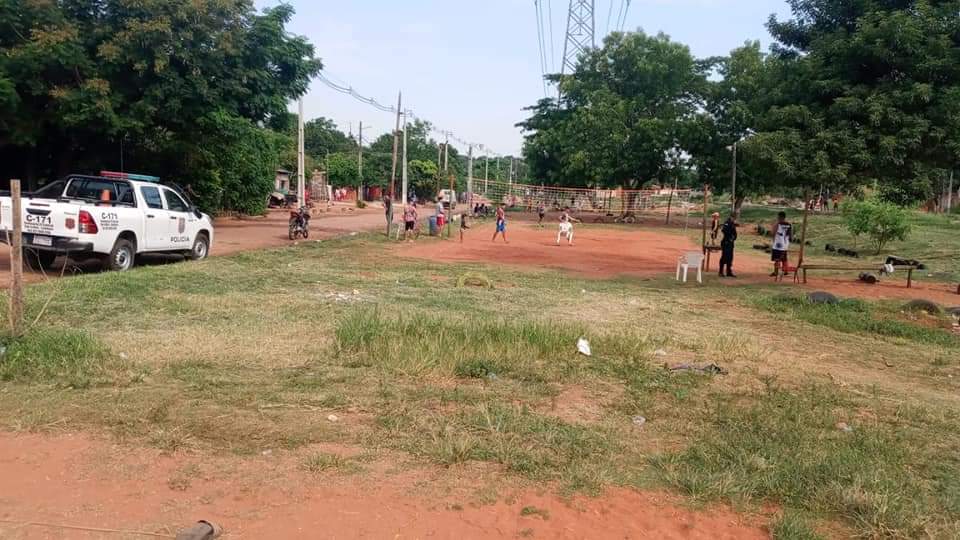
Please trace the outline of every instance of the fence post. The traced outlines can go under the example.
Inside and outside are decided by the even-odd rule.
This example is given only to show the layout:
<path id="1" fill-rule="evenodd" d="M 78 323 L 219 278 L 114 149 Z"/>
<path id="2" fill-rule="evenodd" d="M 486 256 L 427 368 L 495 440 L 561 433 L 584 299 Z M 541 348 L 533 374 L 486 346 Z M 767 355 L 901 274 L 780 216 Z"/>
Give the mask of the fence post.
<path id="1" fill-rule="evenodd" d="M 22 249 L 22 229 L 21 190 L 20 180 L 14 179 L 10 181 L 12 205 L 12 222 L 10 244 L 11 281 L 10 292 L 9 317 L 11 328 L 12 336 L 19 336 L 22 330 L 23 310 L 23 272 Z"/>

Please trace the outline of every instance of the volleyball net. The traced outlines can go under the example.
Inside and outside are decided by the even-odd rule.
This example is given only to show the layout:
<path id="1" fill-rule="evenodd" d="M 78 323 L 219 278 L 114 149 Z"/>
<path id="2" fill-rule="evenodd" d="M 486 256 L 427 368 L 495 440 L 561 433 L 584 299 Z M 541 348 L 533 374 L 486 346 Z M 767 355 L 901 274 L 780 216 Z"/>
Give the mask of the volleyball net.
<path id="1" fill-rule="evenodd" d="M 491 206 L 502 204 L 511 209 L 534 211 L 542 205 L 549 210 L 557 211 L 569 208 L 572 212 L 597 214 L 601 216 L 620 217 L 634 215 L 665 215 L 670 212 L 681 217 L 703 208 L 702 195 L 693 196 L 693 190 L 668 188 L 635 190 L 615 189 L 573 188 L 551 186 L 522 184 L 473 178 L 473 205 L 484 204 Z"/>

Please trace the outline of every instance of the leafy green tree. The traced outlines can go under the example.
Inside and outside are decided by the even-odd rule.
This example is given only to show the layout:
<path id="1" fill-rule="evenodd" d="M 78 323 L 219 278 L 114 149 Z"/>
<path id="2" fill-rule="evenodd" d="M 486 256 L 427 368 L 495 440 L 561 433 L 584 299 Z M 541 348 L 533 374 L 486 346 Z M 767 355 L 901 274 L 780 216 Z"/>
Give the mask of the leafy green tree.
<path id="1" fill-rule="evenodd" d="M 359 187 L 357 156 L 352 153 L 335 153 L 329 155 L 327 162 L 328 181 L 332 185 L 338 187 Z M 366 170 L 364 174 L 366 178 Z"/>
<path id="2" fill-rule="evenodd" d="M 328 153 L 346 152 L 356 149 L 356 140 L 350 138 L 336 127 L 335 123 L 331 119 L 320 117 L 309 121 L 304 124 L 304 148 L 306 153 L 318 161 L 323 160 Z"/>
<path id="3" fill-rule="evenodd" d="M 187 163 L 207 163 L 207 150 L 220 134 L 204 130 L 228 118 L 260 123 L 285 115 L 288 101 L 304 93 L 310 78 L 322 67 L 306 39 L 290 35 L 285 28 L 294 12 L 285 4 L 257 13 L 251 0 L 224 2 L 213 0 L 78 0 L 61 2 L 0 0 L 0 177 L 25 177 L 33 186 L 38 179 L 120 166 L 121 156 L 126 170 L 141 170 L 195 185 L 195 189 L 213 192 L 218 188 L 208 170 L 191 169 Z"/>
<path id="4" fill-rule="evenodd" d="M 408 175 L 410 184 L 419 196 L 429 198 L 433 196 L 437 190 L 438 176 L 438 168 L 435 161 L 414 160 L 408 163 Z"/>
<path id="5" fill-rule="evenodd" d="M 906 210 L 895 204 L 877 199 L 868 199 L 868 200 L 845 203 L 842 209 L 845 223 L 848 229 L 855 237 L 865 233 L 871 240 L 876 250 L 876 254 L 880 254 L 889 242 L 895 240 L 905 241 L 911 230 Z"/>
<path id="6" fill-rule="evenodd" d="M 706 66 L 695 60 L 686 46 L 672 41 L 665 35 L 652 36 L 640 32 L 628 34 L 614 33 L 606 38 L 602 47 L 585 53 L 573 73 L 558 80 L 563 98 L 559 104 L 550 99 L 542 100 L 531 109 L 532 117 L 519 125 L 526 131 L 525 157 L 531 168 L 532 175 L 556 184 L 639 187 L 645 183 L 664 179 L 672 173 L 666 157 L 669 152 L 686 146 L 689 128 L 702 104 L 702 96 L 706 81 Z"/>
<path id="7" fill-rule="evenodd" d="M 860 0 L 853 2 L 826 0 L 788 0 L 794 16 L 783 22 L 772 16 L 768 26 L 777 43 L 777 55 L 789 68 L 775 92 L 782 93 L 782 108 L 777 112 L 787 130 L 785 142 L 811 141 L 817 149 L 806 152 L 808 160 L 861 184 L 879 183 L 883 197 L 904 204 L 930 197 L 936 180 L 956 164 L 960 151 L 960 65 L 956 60 L 960 38 L 957 29 L 959 5 L 956 1 L 920 0 Z M 820 182 L 825 178 L 813 176 L 809 181 Z"/>

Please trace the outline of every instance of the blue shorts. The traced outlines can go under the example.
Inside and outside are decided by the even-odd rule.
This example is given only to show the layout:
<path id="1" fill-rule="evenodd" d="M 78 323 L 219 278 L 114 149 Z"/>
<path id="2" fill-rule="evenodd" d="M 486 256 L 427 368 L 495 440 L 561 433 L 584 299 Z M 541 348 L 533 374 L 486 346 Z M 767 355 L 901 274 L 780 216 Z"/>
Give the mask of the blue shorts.
<path id="1" fill-rule="evenodd" d="M 496 232 L 501 233 L 505 232 L 506 225 L 506 221 L 504 220 L 499 220 L 497 223 L 496 228 Z"/>

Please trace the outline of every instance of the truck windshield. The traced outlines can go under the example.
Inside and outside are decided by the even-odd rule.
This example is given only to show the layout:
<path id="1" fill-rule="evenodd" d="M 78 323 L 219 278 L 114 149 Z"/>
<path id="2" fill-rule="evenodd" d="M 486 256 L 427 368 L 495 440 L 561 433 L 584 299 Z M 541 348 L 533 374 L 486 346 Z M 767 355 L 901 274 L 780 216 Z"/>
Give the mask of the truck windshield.
<path id="1" fill-rule="evenodd" d="M 70 183 L 64 195 L 67 198 L 101 201 L 107 201 L 115 203 L 133 205 L 134 199 L 132 188 L 128 183 L 104 179 L 82 178 L 73 178 Z"/>

